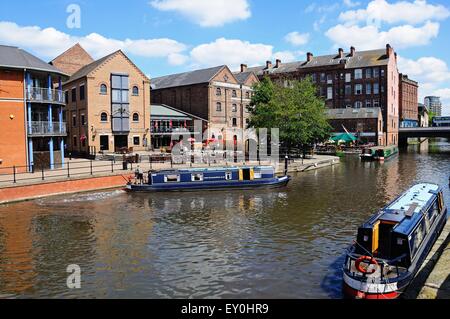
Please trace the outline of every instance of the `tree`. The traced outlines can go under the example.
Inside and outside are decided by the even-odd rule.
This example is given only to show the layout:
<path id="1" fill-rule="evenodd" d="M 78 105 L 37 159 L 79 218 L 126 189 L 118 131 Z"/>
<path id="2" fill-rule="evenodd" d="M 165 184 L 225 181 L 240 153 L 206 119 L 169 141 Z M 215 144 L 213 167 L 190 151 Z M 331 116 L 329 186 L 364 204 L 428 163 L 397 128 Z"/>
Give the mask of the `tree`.
<path id="1" fill-rule="evenodd" d="M 329 138 L 331 129 L 326 117 L 325 106 L 323 99 L 319 98 L 316 93 L 316 88 L 310 78 L 299 81 L 292 81 L 289 86 L 282 86 L 274 84 L 269 78 L 265 78 L 262 82 L 255 86 L 254 93 L 251 104 L 249 126 L 256 128 L 279 128 L 281 142 L 289 149 L 295 146 L 304 147 L 319 142 L 324 141 Z"/>

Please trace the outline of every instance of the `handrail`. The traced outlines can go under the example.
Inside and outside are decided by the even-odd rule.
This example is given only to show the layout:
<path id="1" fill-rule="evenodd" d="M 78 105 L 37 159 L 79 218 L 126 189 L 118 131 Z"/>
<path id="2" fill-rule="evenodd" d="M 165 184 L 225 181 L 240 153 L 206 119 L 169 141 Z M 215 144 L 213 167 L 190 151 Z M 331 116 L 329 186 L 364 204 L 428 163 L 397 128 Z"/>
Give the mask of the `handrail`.
<path id="1" fill-rule="evenodd" d="M 50 89 L 46 88 L 34 87 L 28 87 L 26 91 L 27 93 L 27 99 L 31 101 L 42 102 L 54 102 L 64 104 L 66 104 L 64 91 L 60 90 Z"/>
<path id="2" fill-rule="evenodd" d="M 47 136 L 58 135 L 67 135 L 67 126 L 66 122 L 61 122 L 63 123 L 57 122 L 35 121 L 29 121 L 28 124 L 28 134 L 31 135 Z"/>

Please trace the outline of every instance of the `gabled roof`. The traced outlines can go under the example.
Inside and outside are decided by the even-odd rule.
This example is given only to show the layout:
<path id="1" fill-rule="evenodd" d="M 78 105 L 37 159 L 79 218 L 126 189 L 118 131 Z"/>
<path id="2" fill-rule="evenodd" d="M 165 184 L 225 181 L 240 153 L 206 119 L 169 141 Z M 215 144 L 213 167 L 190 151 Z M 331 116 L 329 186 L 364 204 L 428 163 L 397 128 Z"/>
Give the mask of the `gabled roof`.
<path id="1" fill-rule="evenodd" d="M 115 52 L 104 57 L 85 66 L 71 76 L 67 83 L 70 82 L 89 76 L 92 72 L 96 71 L 96 70 L 110 59 L 115 56 L 119 54 L 123 55 L 138 71 L 144 77 L 148 80 L 150 81 L 147 77 L 121 50 L 119 50 Z"/>
<path id="2" fill-rule="evenodd" d="M 355 52 L 354 56 L 351 56 L 349 52 L 344 54 L 342 59 L 338 54 L 319 56 L 315 57 L 313 56 L 310 62 L 305 61 L 301 61 L 289 63 L 282 63 L 278 68 L 274 65 L 268 69 L 264 66 L 260 66 L 246 69 L 247 71 L 251 71 L 260 76 L 264 75 L 265 73 L 274 74 L 280 74 L 298 71 L 299 70 L 313 68 L 317 67 L 334 66 L 342 64 L 348 69 L 364 67 L 370 67 L 383 66 L 389 64 L 389 58 L 386 53 L 386 49 L 378 49 L 380 50 L 358 51 Z"/>
<path id="3" fill-rule="evenodd" d="M 49 64 L 53 65 L 66 73 L 72 75 L 85 66 L 95 61 L 88 52 L 78 43 L 77 43 L 61 54 L 52 60 Z"/>
<path id="4" fill-rule="evenodd" d="M 222 70 L 227 67 L 224 65 L 220 66 L 204 69 L 197 70 L 188 72 L 170 75 L 152 79 L 152 89 L 161 89 L 175 87 L 191 85 L 195 84 L 208 83 Z"/>
<path id="5" fill-rule="evenodd" d="M 0 45 L 0 67 L 5 68 L 19 69 L 24 70 L 24 69 L 52 73 L 64 76 L 69 76 L 55 67 L 47 63 L 33 55 L 17 47 L 10 46 Z"/>
<path id="6" fill-rule="evenodd" d="M 247 71 L 245 72 L 241 72 L 233 73 L 233 74 L 236 78 L 240 84 L 245 84 L 246 82 L 252 74 L 254 74 L 255 73 L 251 71 Z"/>

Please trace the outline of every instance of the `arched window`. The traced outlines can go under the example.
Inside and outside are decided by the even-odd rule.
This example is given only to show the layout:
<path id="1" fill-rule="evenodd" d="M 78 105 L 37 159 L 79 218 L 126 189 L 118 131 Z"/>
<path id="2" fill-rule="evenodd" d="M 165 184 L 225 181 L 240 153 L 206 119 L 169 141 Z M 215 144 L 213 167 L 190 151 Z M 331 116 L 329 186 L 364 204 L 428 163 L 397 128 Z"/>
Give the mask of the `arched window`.
<path id="1" fill-rule="evenodd" d="M 238 91 L 234 90 L 232 92 L 232 97 L 237 97 L 237 92 Z"/>
<path id="2" fill-rule="evenodd" d="M 100 89 L 100 94 L 105 95 L 107 94 L 107 88 L 106 84 L 101 84 Z"/>
<path id="3" fill-rule="evenodd" d="M 132 93 L 133 96 L 138 96 L 139 94 L 139 88 L 137 86 L 133 86 Z"/>
<path id="4" fill-rule="evenodd" d="M 101 122 L 107 122 L 108 120 L 108 116 L 106 112 L 102 112 L 104 113 L 101 113 Z"/>
<path id="5" fill-rule="evenodd" d="M 248 92 L 246 92 L 246 99 L 250 99 L 250 93 Z"/>
<path id="6" fill-rule="evenodd" d="M 222 92 L 220 88 L 217 88 L 216 91 L 216 96 L 221 96 L 222 94 Z"/>
<path id="7" fill-rule="evenodd" d="M 216 110 L 217 112 L 221 112 L 222 110 L 222 104 L 219 102 L 217 102 L 216 106 Z"/>
<path id="8" fill-rule="evenodd" d="M 139 122 L 139 114 L 138 113 L 134 113 L 133 116 L 133 122 Z"/>

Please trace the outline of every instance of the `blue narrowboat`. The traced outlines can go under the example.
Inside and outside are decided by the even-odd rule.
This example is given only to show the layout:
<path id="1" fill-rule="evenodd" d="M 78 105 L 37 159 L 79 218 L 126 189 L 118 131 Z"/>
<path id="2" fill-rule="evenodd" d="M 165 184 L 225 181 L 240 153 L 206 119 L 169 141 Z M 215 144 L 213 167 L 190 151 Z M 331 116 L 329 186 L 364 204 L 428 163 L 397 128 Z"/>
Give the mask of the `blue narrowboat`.
<path id="1" fill-rule="evenodd" d="M 131 182 L 127 184 L 127 190 L 131 192 L 147 192 L 170 191 L 186 191 L 209 190 L 242 189 L 265 188 L 272 188 L 286 186 L 290 180 L 290 176 L 277 177 L 275 173 L 275 168 L 270 166 L 259 166 L 255 167 L 237 167 L 215 168 L 199 168 L 172 170 L 150 171 L 146 179 L 133 183 Z"/>
<path id="2" fill-rule="evenodd" d="M 425 183 L 416 185 L 403 194 L 359 228 L 356 242 L 348 250 L 343 268 L 343 292 L 346 297 L 360 299 L 397 299 L 411 283 L 443 229 L 447 221 L 447 208 L 444 203 L 443 190 L 439 185 Z"/>

